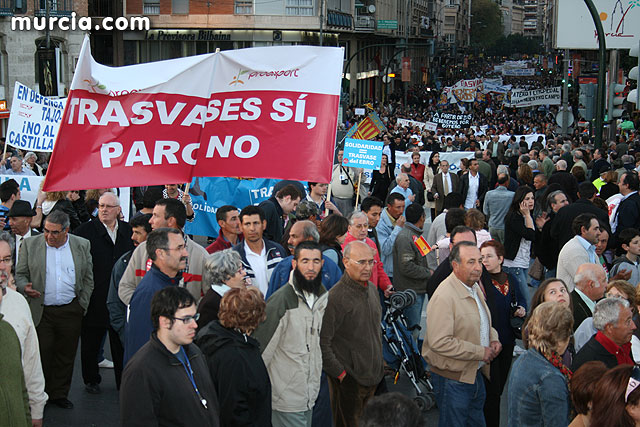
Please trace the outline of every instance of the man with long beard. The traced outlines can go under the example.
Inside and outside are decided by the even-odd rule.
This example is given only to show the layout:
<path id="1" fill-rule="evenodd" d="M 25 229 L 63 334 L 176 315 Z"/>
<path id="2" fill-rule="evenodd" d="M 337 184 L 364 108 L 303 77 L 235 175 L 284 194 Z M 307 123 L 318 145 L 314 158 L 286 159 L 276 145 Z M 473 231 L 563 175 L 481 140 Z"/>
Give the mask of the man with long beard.
<path id="1" fill-rule="evenodd" d="M 323 263 L 322 254 L 318 243 L 306 241 L 296 245 L 292 262 L 293 270 L 288 283 L 273 294 L 268 300 L 266 321 L 261 324 L 253 335 L 261 344 L 262 356 L 270 376 L 272 388 L 272 423 L 273 427 L 288 426 L 311 426 L 313 409 L 320 389 L 322 366 L 322 355 L 320 347 L 320 329 L 326 306 L 328 293 L 322 284 L 321 272 Z"/>

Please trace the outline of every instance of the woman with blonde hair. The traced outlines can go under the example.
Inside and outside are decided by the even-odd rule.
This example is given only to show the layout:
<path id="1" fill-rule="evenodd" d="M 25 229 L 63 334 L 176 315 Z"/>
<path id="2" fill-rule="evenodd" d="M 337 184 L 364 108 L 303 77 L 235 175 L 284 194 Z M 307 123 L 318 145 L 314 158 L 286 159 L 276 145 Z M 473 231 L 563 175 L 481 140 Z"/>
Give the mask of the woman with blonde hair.
<path id="1" fill-rule="evenodd" d="M 509 396 L 508 409 L 508 424 L 516 426 L 568 426 L 570 410 L 568 384 L 573 373 L 563 363 L 560 355 L 567 350 L 573 330 L 573 315 L 566 305 L 555 302 L 544 302 L 535 309 L 528 323 L 529 341 L 529 349 L 514 362 L 508 383 Z"/>
<path id="2" fill-rule="evenodd" d="M 266 317 L 265 311 L 266 307 L 262 293 L 255 287 L 231 289 L 225 293 L 220 302 L 217 320 L 211 322 L 199 332 L 195 341 L 205 356 L 218 397 L 220 412 L 220 425 L 225 426 L 271 426 L 271 387 L 268 373 L 261 356 L 259 344 L 251 335 L 256 328 Z"/>

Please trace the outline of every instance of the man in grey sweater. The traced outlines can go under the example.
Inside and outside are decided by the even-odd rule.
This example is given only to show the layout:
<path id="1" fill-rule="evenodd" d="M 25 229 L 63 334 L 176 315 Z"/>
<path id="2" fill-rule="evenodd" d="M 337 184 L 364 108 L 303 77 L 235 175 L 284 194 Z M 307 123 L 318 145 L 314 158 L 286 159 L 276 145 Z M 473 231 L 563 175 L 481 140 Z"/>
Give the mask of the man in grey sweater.
<path id="1" fill-rule="evenodd" d="M 366 403 L 373 395 L 384 374 L 380 325 L 381 309 L 377 287 L 369 281 L 375 264 L 373 251 L 365 242 L 353 241 L 345 247 L 343 260 L 345 267 L 345 273 L 340 281 L 330 289 L 320 334 L 320 346 L 322 351 L 323 367 L 328 377 L 334 423 L 334 427 L 349 427 L 356 426 Z"/>
<path id="2" fill-rule="evenodd" d="M 485 198 L 483 208 L 484 213 L 488 218 L 488 227 L 492 238 L 504 244 L 504 231 L 505 227 L 504 222 L 505 218 L 515 193 L 507 189 L 510 179 L 508 174 L 500 173 L 498 177 L 496 189 L 487 192 Z"/>

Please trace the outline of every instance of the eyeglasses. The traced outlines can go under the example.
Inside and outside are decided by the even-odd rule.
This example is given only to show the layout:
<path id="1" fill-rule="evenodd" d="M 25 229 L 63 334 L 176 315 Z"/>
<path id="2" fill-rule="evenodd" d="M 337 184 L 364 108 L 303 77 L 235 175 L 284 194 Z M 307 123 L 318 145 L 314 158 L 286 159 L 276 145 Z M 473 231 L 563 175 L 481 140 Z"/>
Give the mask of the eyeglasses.
<path id="1" fill-rule="evenodd" d="M 186 246 L 183 244 L 175 248 L 161 248 L 167 251 L 173 251 L 175 250 L 180 251 L 184 250 Z"/>
<path id="2" fill-rule="evenodd" d="M 631 376 L 630 376 L 625 394 L 625 403 L 627 403 L 628 398 L 631 393 L 639 386 L 640 386 L 640 369 L 638 366 L 634 366 L 632 372 Z"/>
<path id="3" fill-rule="evenodd" d="M 200 313 L 197 313 L 193 316 L 188 316 L 181 318 L 177 317 L 173 317 L 173 319 L 182 321 L 185 325 L 187 325 L 191 323 L 193 321 L 197 322 L 198 321 L 200 317 Z"/>
<path id="4" fill-rule="evenodd" d="M 5 264 L 11 264 L 12 262 L 12 258 L 10 255 L 9 257 L 1 258 L 0 259 L 0 263 Z"/>
<path id="5" fill-rule="evenodd" d="M 44 233 L 45 234 L 49 234 L 55 237 L 60 235 L 66 232 L 66 230 L 49 230 L 46 228 L 43 229 Z"/>
<path id="6" fill-rule="evenodd" d="M 376 260 L 372 259 L 368 260 L 351 260 L 359 266 L 368 266 L 372 267 L 376 262 Z"/>

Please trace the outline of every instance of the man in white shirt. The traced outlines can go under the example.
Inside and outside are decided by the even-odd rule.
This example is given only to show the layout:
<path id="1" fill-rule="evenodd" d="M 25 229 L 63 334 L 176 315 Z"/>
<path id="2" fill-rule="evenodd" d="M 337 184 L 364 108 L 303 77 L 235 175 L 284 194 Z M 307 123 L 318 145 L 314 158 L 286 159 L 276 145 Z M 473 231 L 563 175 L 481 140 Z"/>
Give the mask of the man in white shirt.
<path id="1" fill-rule="evenodd" d="M 44 407 L 48 397 L 44 390 L 45 382 L 40 357 L 38 338 L 29 307 L 23 296 L 8 286 L 11 280 L 12 250 L 13 240 L 8 233 L 4 232 L 0 235 L 0 292 L 4 295 L 0 296 L 0 312 L 15 331 L 20 343 L 23 368 L 26 386 L 29 397 L 29 403 L 33 427 L 41 427 L 42 423 Z"/>
<path id="2" fill-rule="evenodd" d="M 270 278 L 274 268 L 285 256 L 284 248 L 279 244 L 270 240 L 263 238 L 263 234 L 266 227 L 266 221 L 263 210 L 256 206 L 250 205 L 242 209 L 239 216 L 242 230 L 244 237 L 244 241 L 237 244 L 232 248 L 241 255 L 243 266 L 253 285 L 259 288 L 263 295 L 266 295 Z"/>
<path id="3" fill-rule="evenodd" d="M 479 164 L 477 159 L 471 159 L 469 163 L 469 172 L 463 175 L 461 181 L 461 192 L 465 201 L 464 204 L 465 209 L 477 208 L 480 207 L 481 203 L 484 198 L 484 196 L 488 189 L 488 182 L 486 177 L 479 173 Z"/>

